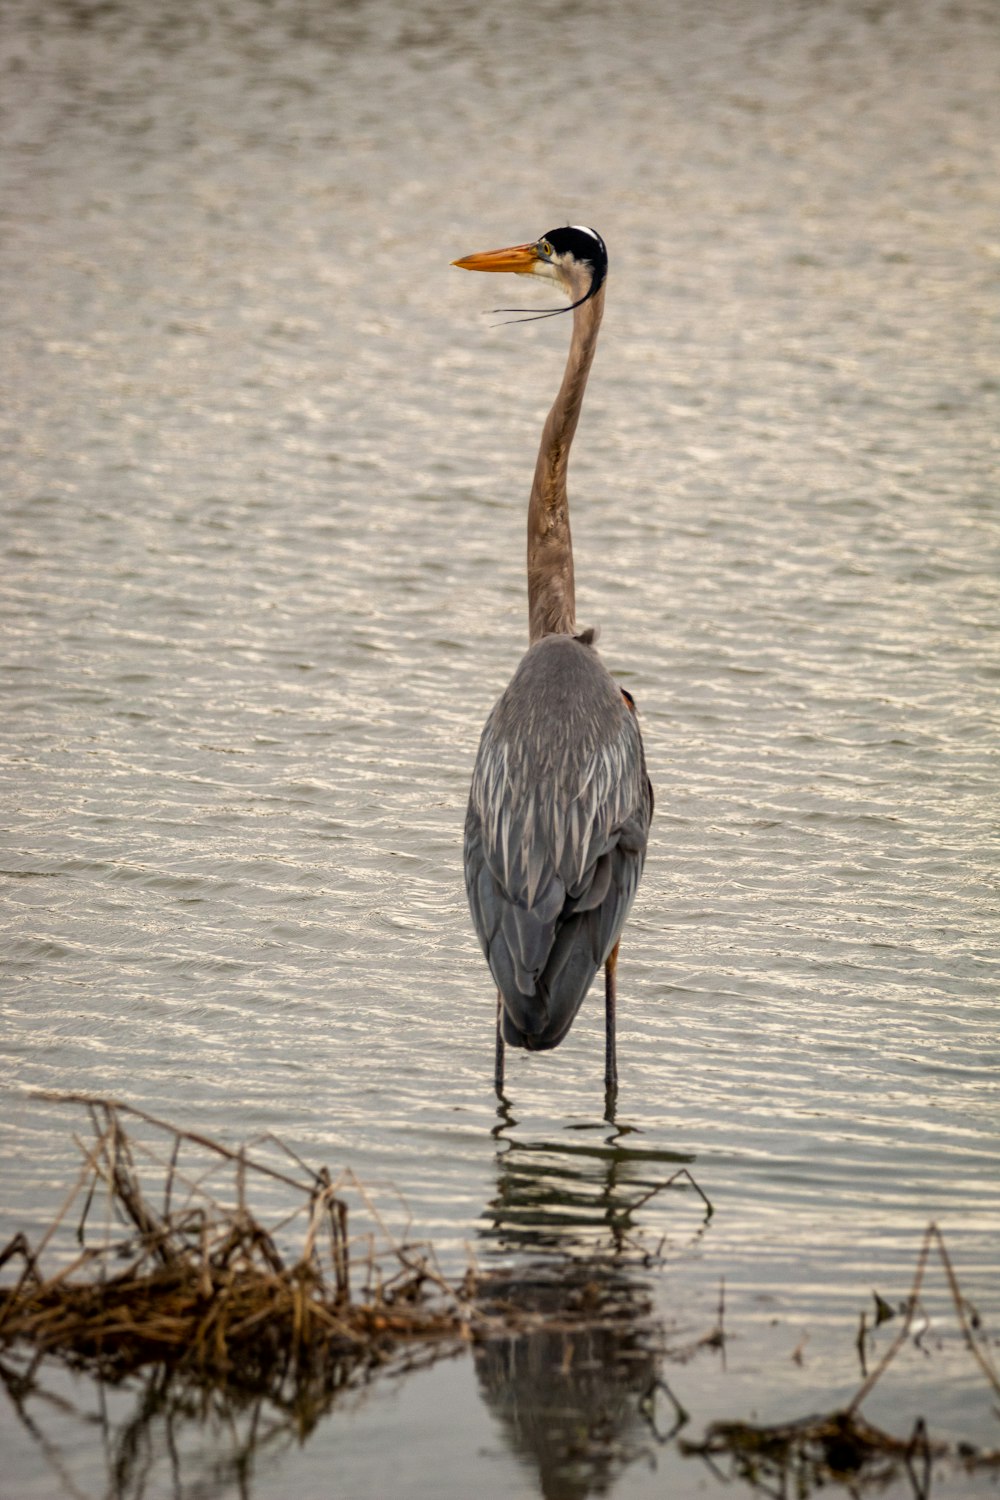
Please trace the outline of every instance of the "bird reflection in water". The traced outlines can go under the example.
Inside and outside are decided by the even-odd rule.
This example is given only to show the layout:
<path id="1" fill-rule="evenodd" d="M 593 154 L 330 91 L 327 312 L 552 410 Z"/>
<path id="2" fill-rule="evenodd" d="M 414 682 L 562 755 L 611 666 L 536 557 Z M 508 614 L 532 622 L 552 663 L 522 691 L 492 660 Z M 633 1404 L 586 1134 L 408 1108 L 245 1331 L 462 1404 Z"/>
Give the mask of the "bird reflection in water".
<path id="1" fill-rule="evenodd" d="M 640 1211 L 669 1187 L 683 1184 L 700 1194 L 684 1164 L 692 1158 L 628 1144 L 632 1129 L 609 1120 L 598 1143 L 583 1126 L 577 1142 L 522 1143 L 507 1133 L 516 1125 L 503 1099 L 498 1112 L 497 1192 L 483 1216 L 480 1238 L 495 1269 L 484 1268 L 477 1290 L 480 1329 L 474 1353 L 481 1393 L 514 1452 L 536 1469 L 545 1500 L 574 1500 L 605 1492 L 616 1475 L 676 1432 L 684 1417 L 661 1373 L 668 1331 L 655 1309 L 650 1274 L 660 1263 L 665 1239 L 645 1226 Z M 698 1238 L 711 1216 L 711 1206 L 701 1196 L 691 1234 Z M 691 1227 L 689 1192 L 685 1193 L 685 1223 Z"/>

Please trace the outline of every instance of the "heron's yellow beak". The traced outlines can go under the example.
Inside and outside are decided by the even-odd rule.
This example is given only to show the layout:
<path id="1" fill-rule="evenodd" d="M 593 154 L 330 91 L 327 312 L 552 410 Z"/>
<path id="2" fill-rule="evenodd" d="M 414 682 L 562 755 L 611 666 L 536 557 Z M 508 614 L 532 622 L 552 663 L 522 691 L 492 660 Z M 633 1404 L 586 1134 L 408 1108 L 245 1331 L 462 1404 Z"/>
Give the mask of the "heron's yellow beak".
<path id="1" fill-rule="evenodd" d="M 519 274 L 531 273 L 540 259 L 536 243 L 529 243 L 497 250 L 472 254 L 452 262 L 453 265 L 465 269 L 488 272 L 513 272 Z"/>

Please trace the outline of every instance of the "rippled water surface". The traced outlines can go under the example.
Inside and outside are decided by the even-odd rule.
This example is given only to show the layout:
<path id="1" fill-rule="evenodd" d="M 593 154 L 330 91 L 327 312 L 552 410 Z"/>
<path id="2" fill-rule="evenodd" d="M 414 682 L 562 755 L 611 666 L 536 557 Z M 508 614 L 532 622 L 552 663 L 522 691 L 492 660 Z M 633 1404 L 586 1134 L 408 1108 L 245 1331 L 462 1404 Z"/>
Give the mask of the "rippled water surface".
<path id="1" fill-rule="evenodd" d="M 723 1279 L 727 1341 L 657 1367 L 691 1418 L 783 1418 L 843 1402 L 858 1383 L 857 1328 L 873 1290 L 896 1302 L 908 1291 L 923 1228 L 934 1217 L 987 1332 L 1000 1330 L 997 888 L 1000 15 L 992 0 L 925 3 L 504 4 L 233 0 L 220 7 L 10 0 L 2 25 L 2 600 L 4 1185 L 0 1228 L 39 1233 L 76 1170 L 74 1111 L 31 1097 L 40 1088 L 108 1093 L 233 1143 L 272 1130 L 312 1161 L 351 1165 L 376 1196 L 435 1242 L 443 1269 L 586 1244 L 626 1207 L 662 1262 L 625 1276 L 624 1304 L 652 1306 L 666 1346 L 683 1351 L 714 1326 Z M 638 700 L 658 803 L 649 860 L 621 953 L 618 1116 L 605 1121 L 598 991 L 558 1053 L 509 1059 L 507 1111 L 492 1096 L 491 986 L 464 908 L 460 829 L 479 729 L 526 643 L 523 521 L 538 431 L 564 360 L 569 320 L 508 327 L 483 311 L 537 293 L 450 270 L 454 256 L 533 237 L 566 220 L 597 225 L 611 251 L 608 309 L 571 471 L 579 619 L 601 625 L 604 658 Z M 605 1455 L 557 1470 L 527 1412 L 544 1397 L 481 1352 L 350 1398 L 303 1444 L 266 1450 L 245 1485 L 257 1496 L 382 1496 L 711 1494 L 716 1477 L 657 1438 L 623 1386 Z M 990 1391 L 962 1345 L 938 1267 L 926 1294 L 935 1347 L 908 1351 L 865 1407 L 872 1420 L 1000 1445 Z M 2 1422 L 12 1496 L 115 1493 L 89 1413 L 98 1396 L 64 1376 L 68 1415 Z M 185 1496 L 236 1494 L 224 1430 L 188 1432 L 178 1481 Z M 146 1494 L 176 1494 L 162 1438 L 152 1447 Z M 650 1193 L 684 1163 L 714 1206 L 710 1221 L 690 1188 Z"/>

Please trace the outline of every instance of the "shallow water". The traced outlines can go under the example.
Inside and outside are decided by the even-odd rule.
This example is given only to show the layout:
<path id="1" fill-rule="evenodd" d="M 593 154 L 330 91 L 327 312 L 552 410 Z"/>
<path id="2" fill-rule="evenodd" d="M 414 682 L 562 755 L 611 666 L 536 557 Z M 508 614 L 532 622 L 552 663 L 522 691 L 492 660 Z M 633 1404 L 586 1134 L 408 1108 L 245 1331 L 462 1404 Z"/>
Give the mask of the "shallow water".
<path id="1" fill-rule="evenodd" d="M 715 1211 L 678 1185 L 634 1210 L 635 1228 L 665 1261 L 633 1279 L 635 1307 L 650 1297 L 665 1346 L 680 1351 L 713 1327 L 724 1277 L 727 1347 L 666 1364 L 694 1436 L 713 1417 L 777 1419 L 842 1403 L 860 1380 L 855 1336 L 872 1294 L 905 1297 L 926 1222 L 940 1223 L 963 1289 L 996 1337 L 1000 1208 L 996 911 L 1000 25 L 993 4 L 627 5 L 286 4 L 38 6 L 14 1 L 2 18 L 3 630 L 5 1172 L 1 1232 L 40 1230 L 76 1169 L 73 1111 L 31 1097 L 38 1087 L 108 1093 L 234 1142 L 272 1130 L 312 1161 L 347 1164 L 459 1274 L 468 1260 L 588 1246 L 617 1212 L 687 1164 Z M 646 873 L 622 949 L 618 1116 L 604 1121 L 598 991 L 558 1053 L 509 1061 L 509 1111 L 498 1116 L 490 1079 L 492 995 L 461 891 L 461 823 L 478 730 L 525 644 L 524 513 L 537 436 L 566 352 L 565 323 L 503 327 L 482 312 L 523 295 L 448 267 L 456 255 L 528 238 L 564 221 L 596 224 L 611 251 L 608 311 L 571 469 L 579 615 L 639 704 L 658 807 Z M 619 1447 L 556 1473 L 487 1366 L 468 1357 L 349 1398 L 302 1446 L 281 1442 L 257 1455 L 251 1494 L 348 1495 L 696 1494 L 717 1487 L 712 1475 L 636 1422 L 636 1392 L 617 1393 Z M 900 1360 L 865 1407 L 872 1420 L 1000 1445 L 989 1389 L 961 1345 L 939 1269 L 926 1298 L 938 1344 Z M 44 1417 L 44 1442 L 4 1416 L 5 1471 L 19 1496 L 106 1492 L 107 1456 L 83 1419 L 99 1400 L 87 1383 L 56 1375 L 78 1413 Z M 183 1494 L 235 1494 L 229 1433 L 205 1424 L 178 1436 Z M 170 1443 L 153 1433 L 147 1493 L 167 1493 Z"/>

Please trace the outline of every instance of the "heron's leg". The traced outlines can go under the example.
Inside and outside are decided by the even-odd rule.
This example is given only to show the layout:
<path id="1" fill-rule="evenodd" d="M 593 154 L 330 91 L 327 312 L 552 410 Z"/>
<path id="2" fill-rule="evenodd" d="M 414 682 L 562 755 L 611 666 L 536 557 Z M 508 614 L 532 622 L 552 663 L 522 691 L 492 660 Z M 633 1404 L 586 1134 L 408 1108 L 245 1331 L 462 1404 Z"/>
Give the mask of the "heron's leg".
<path id="1" fill-rule="evenodd" d="M 497 1000 L 496 1031 L 495 1066 L 495 1088 L 498 1093 L 502 1090 L 504 1083 L 505 1061 L 505 1044 L 503 1039 L 501 1027 L 502 1007 L 502 997 L 498 989 Z"/>
<path id="2" fill-rule="evenodd" d="M 608 1091 L 617 1090 L 618 1079 L 616 1053 L 616 974 L 620 940 L 615 945 L 605 963 L 606 1054 L 605 1073 L 605 1086 Z"/>

